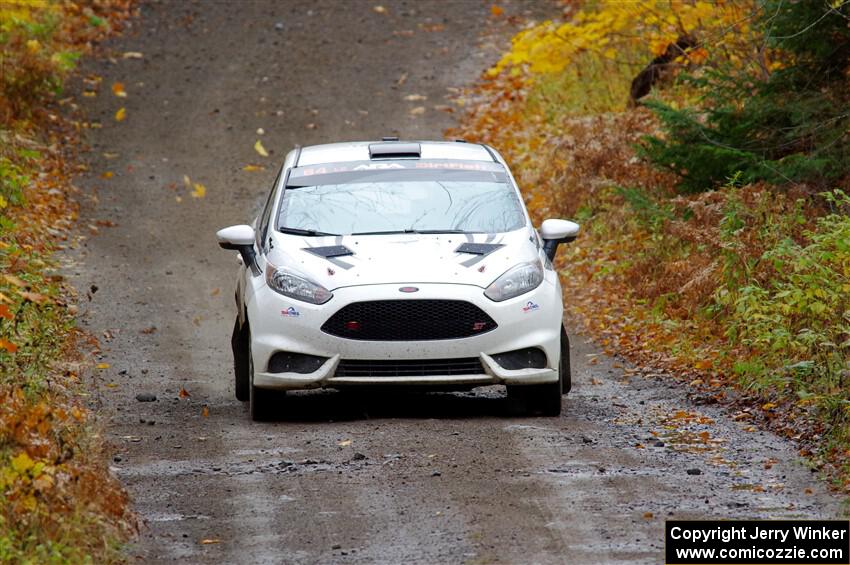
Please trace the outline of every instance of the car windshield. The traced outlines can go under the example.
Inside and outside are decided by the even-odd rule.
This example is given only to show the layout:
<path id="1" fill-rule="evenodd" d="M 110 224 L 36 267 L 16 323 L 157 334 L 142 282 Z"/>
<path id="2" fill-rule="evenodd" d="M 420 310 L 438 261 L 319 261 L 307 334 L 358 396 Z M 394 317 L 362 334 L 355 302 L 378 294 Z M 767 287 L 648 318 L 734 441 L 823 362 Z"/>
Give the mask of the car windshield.
<path id="1" fill-rule="evenodd" d="M 525 223 L 525 216 L 517 194 L 504 173 L 465 171 L 371 171 L 367 174 L 324 174 L 294 178 L 294 186 L 288 185 L 284 193 L 277 224 L 280 231 L 307 235 L 405 233 L 500 233 L 520 229 Z"/>

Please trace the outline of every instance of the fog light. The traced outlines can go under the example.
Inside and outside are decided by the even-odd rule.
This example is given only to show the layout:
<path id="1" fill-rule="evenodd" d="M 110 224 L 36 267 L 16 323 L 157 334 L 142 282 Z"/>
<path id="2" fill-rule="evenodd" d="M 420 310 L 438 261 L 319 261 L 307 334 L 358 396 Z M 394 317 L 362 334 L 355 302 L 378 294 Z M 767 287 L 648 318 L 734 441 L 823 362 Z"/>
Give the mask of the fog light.
<path id="1" fill-rule="evenodd" d="M 348 321 L 345 325 L 346 329 L 350 330 L 351 331 L 358 331 L 361 329 L 361 325 L 359 321 Z"/>

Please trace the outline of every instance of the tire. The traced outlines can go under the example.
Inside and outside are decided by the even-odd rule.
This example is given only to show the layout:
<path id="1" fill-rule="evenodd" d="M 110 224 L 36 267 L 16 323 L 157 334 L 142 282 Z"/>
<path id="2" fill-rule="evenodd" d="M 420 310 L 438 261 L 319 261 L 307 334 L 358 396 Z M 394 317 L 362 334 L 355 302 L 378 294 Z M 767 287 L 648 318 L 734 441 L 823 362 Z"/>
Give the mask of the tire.
<path id="1" fill-rule="evenodd" d="M 235 388 L 235 395 L 238 401 L 248 401 L 250 394 L 249 388 L 250 384 L 248 344 L 249 333 L 247 323 L 244 328 L 239 328 L 239 320 L 238 316 L 235 322 L 231 341 L 234 364 Z"/>
<path id="2" fill-rule="evenodd" d="M 248 358 L 248 372 L 250 381 L 249 394 L 249 412 L 252 421 L 258 422 L 269 421 L 272 417 L 278 404 L 277 400 L 281 398 L 283 393 L 273 390 L 269 390 L 255 387 L 253 382 L 254 372 L 253 360 L 250 347 L 250 333 L 249 333 L 247 350 Z"/>
<path id="3" fill-rule="evenodd" d="M 531 415 L 538 414 L 552 417 L 561 415 L 562 386 L 560 381 L 558 382 L 533 385 L 511 385 L 507 386 L 508 405 L 510 413 L 516 415 Z"/>
<path id="4" fill-rule="evenodd" d="M 561 391 L 562 395 L 567 395 L 571 389 L 571 369 L 570 346 L 569 338 L 564 327 L 562 325 L 561 334 L 561 348 L 559 369 L 561 384 Z"/>

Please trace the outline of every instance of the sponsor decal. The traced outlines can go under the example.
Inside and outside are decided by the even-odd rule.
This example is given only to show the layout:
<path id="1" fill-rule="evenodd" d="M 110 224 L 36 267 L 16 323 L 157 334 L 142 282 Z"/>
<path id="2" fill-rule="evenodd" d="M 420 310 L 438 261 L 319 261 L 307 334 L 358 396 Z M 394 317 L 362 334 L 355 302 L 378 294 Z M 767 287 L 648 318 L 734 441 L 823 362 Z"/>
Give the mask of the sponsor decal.
<path id="1" fill-rule="evenodd" d="M 539 309 L 539 305 L 531 301 L 529 301 L 524 307 L 523 305 L 522 311 L 526 313 L 534 311 Z"/>
<path id="2" fill-rule="evenodd" d="M 411 293 L 418 292 L 419 288 L 411 286 L 404 286 L 406 287 L 401 287 L 398 289 L 400 292 L 407 293 Z"/>
<path id="3" fill-rule="evenodd" d="M 285 317 L 298 317 L 301 315 L 299 311 L 293 307 L 291 305 L 288 309 L 281 310 L 281 315 Z"/>

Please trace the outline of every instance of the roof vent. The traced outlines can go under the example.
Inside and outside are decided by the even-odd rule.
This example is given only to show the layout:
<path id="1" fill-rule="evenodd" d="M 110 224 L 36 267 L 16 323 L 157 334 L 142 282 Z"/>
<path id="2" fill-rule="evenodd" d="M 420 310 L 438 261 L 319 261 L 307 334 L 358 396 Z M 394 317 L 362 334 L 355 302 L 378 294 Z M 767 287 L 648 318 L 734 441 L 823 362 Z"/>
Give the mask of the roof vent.
<path id="1" fill-rule="evenodd" d="M 421 147 L 419 143 L 410 143 L 389 142 L 385 143 L 374 143 L 369 145 L 370 159 L 402 159 L 406 158 L 413 159 L 417 159 L 421 157 Z"/>

